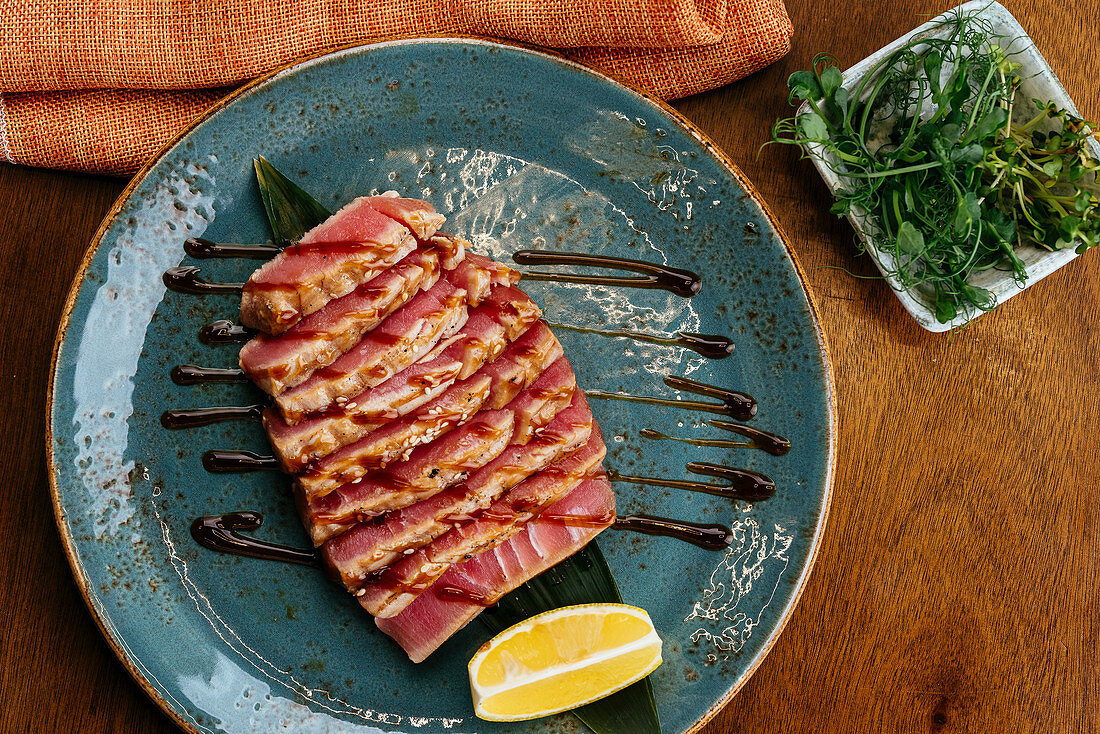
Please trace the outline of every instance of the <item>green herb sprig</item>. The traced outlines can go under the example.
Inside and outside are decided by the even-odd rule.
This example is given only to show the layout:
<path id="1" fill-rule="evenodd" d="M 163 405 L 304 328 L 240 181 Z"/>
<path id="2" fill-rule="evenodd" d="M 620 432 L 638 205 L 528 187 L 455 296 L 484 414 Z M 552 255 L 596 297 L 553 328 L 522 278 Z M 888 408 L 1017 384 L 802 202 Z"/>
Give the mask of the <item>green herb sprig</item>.
<path id="1" fill-rule="evenodd" d="M 969 283 L 971 274 L 992 268 L 1009 270 L 1021 285 L 1028 276 L 1017 249 L 1028 244 L 1051 251 L 1075 246 L 1079 253 L 1100 243 L 1100 189 L 1096 184 L 1100 164 L 1087 148 L 1094 135 L 1083 120 L 1049 102 L 1019 100 L 1020 67 L 987 20 L 960 11 L 885 57 L 852 87 L 845 87 L 841 71 L 828 55 L 817 55 L 810 70 L 793 73 L 788 81 L 790 103 L 806 102 L 809 112 L 777 122 L 770 142 L 792 144 L 819 158 L 844 181 L 831 211 L 841 216 L 853 213 L 869 215 L 871 251 L 882 270 L 907 292 L 930 307 L 942 324 L 973 308 L 989 310 L 997 304 L 992 292 Z"/>

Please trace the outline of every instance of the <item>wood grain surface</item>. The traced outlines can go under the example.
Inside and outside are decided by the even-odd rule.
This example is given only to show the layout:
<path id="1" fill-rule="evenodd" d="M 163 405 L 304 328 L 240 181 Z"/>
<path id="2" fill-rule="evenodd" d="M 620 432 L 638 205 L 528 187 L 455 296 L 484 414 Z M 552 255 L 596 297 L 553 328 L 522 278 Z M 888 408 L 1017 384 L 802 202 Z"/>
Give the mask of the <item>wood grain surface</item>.
<path id="1" fill-rule="evenodd" d="M 852 229 L 829 213 L 828 193 L 811 166 L 788 148 L 759 149 L 776 117 L 787 114 L 785 78 L 824 49 L 848 66 L 949 5 L 917 2 L 787 2 L 796 30 L 791 55 L 750 79 L 675 104 L 736 159 L 781 221 L 805 269 L 830 343 L 839 399 L 839 456 L 831 516 L 814 574 L 784 633 L 754 676 L 704 732 L 1100 732 L 1100 486 L 1100 450 L 1100 258 L 1088 254 L 958 333 L 934 336 L 916 326 L 883 282 L 851 276 L 876 274 L 869 260 L 854 256 Z M 0 562 L 0 732 L 172 732 L 175 727 L 130 679 L 96 629 L 71 577 L 54 523 L 44 459 L 45 397 L 52 342 L 70 280 L 99 222 L 125 183 L 119 180 L 4 166 L 0 168 L 0 270 L 6 279 L 0 299 L 2 404 Z M 1005 3 L 1029 31 L 1086 117 L 1100 119 L 1100 0 L 1068 4 L 1034 1 Z"/>

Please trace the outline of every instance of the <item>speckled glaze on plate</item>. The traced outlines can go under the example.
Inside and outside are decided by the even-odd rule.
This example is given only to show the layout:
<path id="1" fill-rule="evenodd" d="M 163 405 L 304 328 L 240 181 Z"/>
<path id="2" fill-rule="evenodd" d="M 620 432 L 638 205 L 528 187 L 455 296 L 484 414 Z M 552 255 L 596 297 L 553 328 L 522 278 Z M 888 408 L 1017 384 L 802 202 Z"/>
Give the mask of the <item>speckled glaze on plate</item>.
<path id="1" fill-rule="evenodd" d="M 215 475 L 204 472 L 199 457 L 209 448 L 266 449 L 260 425 L 238 421 L 178 432 L 163 429 L 158 419 L 165 409 L 254 402 L 259 394 L 244 385 L 177 386 L 168 379 L 172 365 L 233 366 L 237 349 L 200 344 L 197 330 L 212 319 L 234 317 L 239 302 L 232 296 L 192 296 L 166 291 L 160 274 L 186 259 L 182 243 L 194 235 L 226 242 L 260 242 L 269 236 L 253 179 L 251 159 L 262 154 L 331 208 L 365 192 L 393 189 L 432 201 L 482 252 L 503 258 L 524 247 L 585 251 L 663 262 L 702 273 L 703 290 L 690 301 L 664 292 L 531 282 L 525 285 L 553 322 L 667 334 L 679 330 L 729 334 L 738 346 L 730 359 L 710 361 L 678 348 L 559 330 L 584 388 L 673 397 L 660 378 L 672 373 L 747 391 L 761 403 L 754 425 L 789 437 L 795 448 L 780 458 L 754 450 L 702 448 L 640 438 L 643 426 L 680 436 L 721 438 L 696 413 L 608 400 L 591 401 L 609 445 L 608 467 L 635 474 L 684 478 L 687 459 L 716 461 L 763 471 L 777 482 L 774 498 L 753 504 L 624 484 L 616 485 L 620 510 L 728 523 L 737 537 L 728 553 L 709 552 L 677 541 L 609 531 L 599 539 L 627 602 L 648 609 L 665 643 L 665 663 L 652 677 L 665 732 L 695 730 L 741 686 L 767 652 L 793 608 L 812 565 L 827 515 L 833 457 L 834 405 L 825 347 L 796 265 L 771 216 L 733 164 L 675 112 L 591 70 L 547 53 L 482 39 L 436 38 L 388 42 L 349 49 L 296 64 L 244 89 L 186 131 L 130 185 L 103 225 L 73 287 L 60 328 L 51 388 L 48 451 L 57 520 L 79 585 L 110 644 L 144 689 L 186 730 L 206 732 L 569 731 L 582 728 L 568 715 L 503 726 L 473 718 L 464 665 L 489 634 L 476 620 L 422 665 L 412 665 L 349 596 L 313 569 L 216 554 L 195 545 L 187 530 L 193 517 L 243 508 L 264 512 L 263 539 L 306 546 L 285 478 L 273 474 Z M 256 262 L 225 260 L 197 263 L 212 281 L 243 281 Z"/>

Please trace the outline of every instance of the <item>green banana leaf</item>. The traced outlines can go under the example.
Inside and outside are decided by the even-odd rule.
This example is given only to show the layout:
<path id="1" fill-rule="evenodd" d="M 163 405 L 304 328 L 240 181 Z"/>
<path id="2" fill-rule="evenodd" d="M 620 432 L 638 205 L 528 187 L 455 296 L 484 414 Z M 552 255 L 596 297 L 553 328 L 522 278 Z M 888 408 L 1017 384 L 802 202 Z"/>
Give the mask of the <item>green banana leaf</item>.
<path id="1" fill-rule="evenodd" d="M 262 156 L 254 159 L 254 169 L 264 207 L 277 245 L 285 247 L 299 240 L 303 234 L 329 217 L 331 213 L 310 195 L 287 178 L 266 160 Z"/>

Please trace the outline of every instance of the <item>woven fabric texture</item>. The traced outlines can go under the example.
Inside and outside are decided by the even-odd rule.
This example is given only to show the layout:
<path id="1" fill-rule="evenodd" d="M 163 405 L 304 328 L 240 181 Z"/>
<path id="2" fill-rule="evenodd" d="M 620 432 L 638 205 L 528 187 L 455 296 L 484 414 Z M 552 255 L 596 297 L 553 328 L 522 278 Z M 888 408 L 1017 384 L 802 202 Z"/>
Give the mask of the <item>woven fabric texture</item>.
<path id="1" fill-rule="evenodd" d="M 30 165 L 115 174 L 133 173 L 180 129 L 234 86 L 301 57 L 350 44 L 390 37 L 445 33 L 469 33 L 498 36 L 559 49 L 572 58 L 601 68 L 617 78 L 668 100 L 719 86 L 761 69 L 787 52 L 792 29 L 781 0 L 302 0 L 75 0 L 66 4 L 45 0 L 6 4 L 0 29 L 0 159 Z"/>

